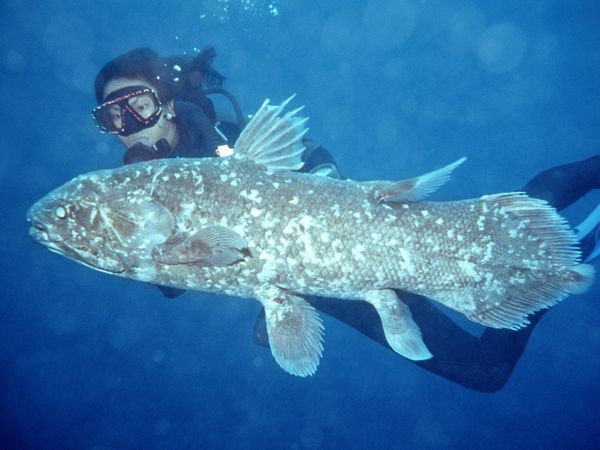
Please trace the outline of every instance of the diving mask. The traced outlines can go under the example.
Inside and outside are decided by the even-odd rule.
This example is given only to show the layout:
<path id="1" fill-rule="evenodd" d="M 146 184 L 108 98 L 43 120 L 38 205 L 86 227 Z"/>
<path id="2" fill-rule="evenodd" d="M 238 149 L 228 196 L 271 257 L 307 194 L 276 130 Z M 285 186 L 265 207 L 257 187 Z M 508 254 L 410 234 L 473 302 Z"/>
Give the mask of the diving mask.
<path id="1" fill-rule="evenodd" d="M 102 132 L 117 134 L 123 136 L 128 136 L 144 129 L 154 126 L 160 118 L 162 110 L 161 103 L 156 91 L 145 86 L 131 86 L 116 91 L 107 96 L 106 101 L 92 110 L 92 115 L 97 126 Z"/>

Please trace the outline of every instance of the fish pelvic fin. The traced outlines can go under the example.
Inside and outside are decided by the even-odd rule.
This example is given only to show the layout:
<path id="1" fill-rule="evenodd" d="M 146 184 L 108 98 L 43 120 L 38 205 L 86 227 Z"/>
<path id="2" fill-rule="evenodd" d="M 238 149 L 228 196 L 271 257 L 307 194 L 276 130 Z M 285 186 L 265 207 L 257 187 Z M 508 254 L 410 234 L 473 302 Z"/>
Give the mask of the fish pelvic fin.
<path id="1" fill-rule="evenodd" d="M 416 202 L 422 200 L 449 181 L 451 173 L 460 165 L 466 161 L 466 157 L 463 157 L 458 160 L 448 165 L 436 170 L 417 177 L 394 182 L 388 181 L 376 181 L 361 183 L 371 188 L 371 197 L 375 203 L 395 203 Z"/>
<path id="2" fill-rule="evenodd" d="M 304 299 L 273 286 L 260 288 L 256 296 L 264 308 L 269 344 L 273 357 L 283 370 L 293 375 L 304 377 L 313 375 L 316 371 L 323 353 L 323 327 L 321 319 L 315 309 Z"/>
<path id="3" fill-rule="evenodd" d="M 430 359 L 432 355 L 423 341 L 420 329 L 413 319 L 409 307 L 401 301 L 393 290 L 384 289 L 382 290 L 371 290 L 363 294 L 363 298 L 374 307 L 380 317 L 386 339 L 391 348 L 397 353 L 411 360 L 417 361 Z"/>
<path id="4" fill-rule="evenodd" d="M 283 114 L 284 109 L 294 96 L 287 98 L 281 105 L 269 105 L 269 99 L 266 99 L 247 125 L 242 131 L 235 144 L 234 149 L 236 157 L 248 159 L 265 166 L 271 172 L 300 169 L 303 165 L 302 155 L 305 149 L 302 139 L 308 130 L 304 125 L 308 119 L 296 116 L 304 107 L 298 108 Z"/>

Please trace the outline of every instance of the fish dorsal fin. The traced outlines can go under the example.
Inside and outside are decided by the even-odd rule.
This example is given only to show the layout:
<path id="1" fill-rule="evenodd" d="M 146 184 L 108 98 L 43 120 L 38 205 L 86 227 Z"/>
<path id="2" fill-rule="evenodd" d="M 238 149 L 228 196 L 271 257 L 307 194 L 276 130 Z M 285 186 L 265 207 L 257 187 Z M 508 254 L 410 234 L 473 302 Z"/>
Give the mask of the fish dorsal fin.
<path id="1" fill-rule="evenodd" d="M 451 172 L 466 160 L 466 156 L 444 167 L 417 177 L 394 182 L 386 181 L 378 181 L 363 183 L 371 189 L 373 200 L 377 203 L 391 203 L 414 202 L 420 201 L 430 194 L 438 189 L 449 180 Z"/>
<path id="2" fill-rule="evenodd" d="M 245 158 L 267 167 L 270 172 L 289 170 L 298 170 L 303 166 L 302 155 L 305 149 L 301 139 L 308 130 L 303 124 L 309 119 L 295 116 L 303 107 L 298 108 L 283 114 L 283 110 L 295 96 L 291 96 L 280 105 L 270 105 L 268 99 L 264 101 L 262 105 L 243 130 L 235 143 L 234 150 L 237 158 Z"/>

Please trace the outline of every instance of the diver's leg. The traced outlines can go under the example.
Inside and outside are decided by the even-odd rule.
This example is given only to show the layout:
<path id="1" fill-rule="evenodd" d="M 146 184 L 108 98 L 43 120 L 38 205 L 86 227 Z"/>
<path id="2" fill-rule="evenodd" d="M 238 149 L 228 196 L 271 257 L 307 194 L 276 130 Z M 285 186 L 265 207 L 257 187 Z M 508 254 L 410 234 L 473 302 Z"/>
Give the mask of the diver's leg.
<path id="1" fill-rule="evenodd" d="M 543 199 L 547 201 L 555 208 L 559 210 L 564 209 L 586 194 L 591 190 L 600 188 L 600 154 L 588 159 L 575 162 L 550 168 L 540 173 L 533 178 L 524 186 L 522 190 L 532 197 Z"/>
<path id="2" fill-rule="evenodd" d="M 591 190 L 600 188 L 600 154 L 584 160 L 550 168 L 537 175 L 528 182 L 522 190 L 532 197 L 545 199 L 554 207 L 559 210 L 564 209 L 581 198 Z M 576 229 L 577 236 L 581 243 L 582 259 L 590 261 L 596 258 L 600 253 L 600 248 L 597 248 L 599 232 L 598 224 L 600 220 L 600 209 L 596 208 Z"/>
<path id="3" fill-rule="evenodd" d="M 517 331 L 487 328 L 474 346 L 470 346 L 469 350 L 473 356 L 478 355 L 476 359 L 477 363 L 460 375 L 460 380 L 454 379 L 461 384 L 469 383 L 475 381 L 478 389 L 482 386 L 480 382 L 472 379 L 480 374 L 488 380 L 490 391 L 500 389 L 508 379 L 525 348 L 534 328 L 547 310 L 542 310 L 529 317 L 530 325 Z M 591 158 L 547 169 L 530 180 L 522 190 L 532 197 L 544 199 L 560 211 L 575 202 L 591 190 L 600 188 L 600 154 Z M 419 320 L 413 306 L 413 314 L 427 337 L 426 328 Z M 436 356 L 436 347 L 426 340 L 432 351 Z M 429 361 L 423 361 L 420 365 L 425 366 Z M 437 362 L 434 357 L 433 364 Z"/>
<path id="4" fill-rule="evenodd" d="M 480 339 L 466 332 L 428 301 L 421 300 L 411 303 L 411 311 L 415 320 L 420 326 L 424 336 L 425 343 L 434 355 L 433 359 L 415 362 L 421 367 L 465 387 L 477 391 L 491 393 L 498 391 L 507 383 L 517 362 L 521 356 L 535 325 L 547 310 L 541 311 L 530 317 L 531 325 L 517 331 L 486 328 Z"/>
<path id="5" fill-rule="evenodd" d="M 579 241 L 582 254 L 582 260 L 585 262 L 590 262 L 597 258 L 600 254 L 600 203 L 580 224 L 575 227 L 576 236 Z"/>

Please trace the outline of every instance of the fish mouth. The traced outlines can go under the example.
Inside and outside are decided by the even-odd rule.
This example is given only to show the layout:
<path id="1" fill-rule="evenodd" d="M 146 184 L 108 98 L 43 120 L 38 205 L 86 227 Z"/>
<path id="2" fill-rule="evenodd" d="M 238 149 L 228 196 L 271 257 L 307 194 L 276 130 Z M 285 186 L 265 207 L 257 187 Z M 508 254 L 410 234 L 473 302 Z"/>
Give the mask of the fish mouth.
<path id="1" fill-rule="evenodd" d="M 32 221 L 32 225 L 29 229 L 29 236 L 39 243 L 45 246 L 51 251 L 68 257 L 73 258 L 77 252 L 73 249 L 71 249 L 67 246 L 62 244 L 59 240 L 53 239 L 51 237 L 49 229 L 42 223 L 38 221 Z"/>
<path id="2" fill-rule="evenodd" d="M 39 220 L 33 219 L 28 218 L 28 220 L 31 224 L 29 231 L 29 236 L 36 241 L 45 245 L 51 241 L 48 228 Z"/>
<path id="3" fill-rule="evenodd" d="M 29 232 L 33 239 L 46 247 L 50 252 L 58 254 L 86 267 L 105 273 L 112 274 L 120 274 L 125 272 L 127 268 L 120 264 L 115 266 L 99 264 L 91 261 L 82 259 L 82 255 L 86 253 L 87 249 L 83 247 L 79 248 L 74 246 L 69 245 L 63 241 L 51 239 L 47 231 L 32 226 Z"/>

